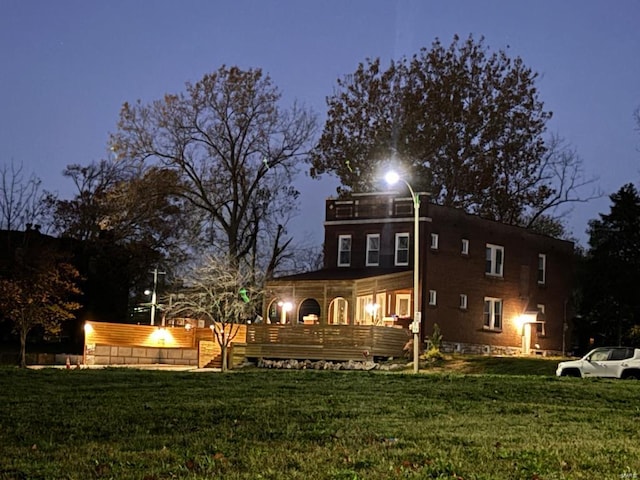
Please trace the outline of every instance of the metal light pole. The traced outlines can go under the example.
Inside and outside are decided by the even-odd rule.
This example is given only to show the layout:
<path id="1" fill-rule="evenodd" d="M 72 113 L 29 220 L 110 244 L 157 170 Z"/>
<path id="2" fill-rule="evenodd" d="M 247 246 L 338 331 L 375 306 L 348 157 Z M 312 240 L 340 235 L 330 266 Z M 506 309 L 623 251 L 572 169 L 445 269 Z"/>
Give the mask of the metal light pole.
<path id="1" fill-rule="evenodd" d="M 421 322 L 421 315 L 419 303 L 419 254 L 420 250 L 419 245 L 419 214 L 420 204 L 419 193 L 415 193 L 410 184 L 396 173 L 392 171 L 386 174 L 385 178 L 388 184 L 392 185 L 396 183 L 400 180 L 406 184 L 412 196 L 414 212 L 414 256 L 413 279 L 413 294 L 414 298 L 413 321 L 411 325 L 411 329 L 414 335 L 413 342 L 413 367 L 414 373 L 418 373 L 419 369 L 419 338 Z"/>
<path id="2" fill-rule="evenodd" d="M 157 302 L 157 292 L 158 274 L 163 275 L 167 272 L 159 272 L 157 268 L 149 273 L 153 273 L 153 286 L 151 298 L 150 322 L 151 326 L 155 324 L 155 318 Z"/>

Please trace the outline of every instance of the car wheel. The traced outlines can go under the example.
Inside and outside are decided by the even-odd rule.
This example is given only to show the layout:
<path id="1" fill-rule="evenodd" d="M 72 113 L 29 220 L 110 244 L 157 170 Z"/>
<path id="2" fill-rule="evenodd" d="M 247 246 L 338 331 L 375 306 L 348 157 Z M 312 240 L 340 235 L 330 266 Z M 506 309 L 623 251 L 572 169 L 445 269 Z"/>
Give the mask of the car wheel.
<path id="1" fill-rule="evenodd" d="M 567 369 L 562 371 L 561 376 L 564 377 L 581 377 L 580 371 L 572 368 L 573 369 Z"/>
<path id="2" fill-rule="evenodd" d="M 640 371 L 633 370 L 635 371 L 624 372 L 622 376 L 623 379 L 632 380 L 639 380 L 640 378 Z"/>

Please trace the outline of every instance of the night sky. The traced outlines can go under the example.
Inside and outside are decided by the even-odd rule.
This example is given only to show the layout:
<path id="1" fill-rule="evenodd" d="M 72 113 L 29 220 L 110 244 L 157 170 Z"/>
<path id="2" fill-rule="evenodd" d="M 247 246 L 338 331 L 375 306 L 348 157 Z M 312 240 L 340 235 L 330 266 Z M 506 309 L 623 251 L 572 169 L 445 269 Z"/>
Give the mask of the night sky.
<path id="1" fill-rule="evenodd" d="M 491 50 L 506 49 L 510 56 L 521 56 L 527 66 L 540 73 L 537 85 L 546 109 L 555 112 L 548 128 L 566 139 L 584 160 L 585 176 L 599 178 L 597 184 L 608 196 L 627 182 L 639 183 L 640 134 L 631 115 L 640 104 L 640 2 L 634 0 L 602 1 L 579 0 L 501 1 L 264 0 L 256 1 L 74 0 L 0 0 L 0 164 L 20 163 L 43 179 L 44 188 L 69 198 L 74 186 L 60 174 L 67 164 L 84 164 L 107 157 L 106 145 L 109 132 L 115 131 L 120 106 L 126 101 L 150 101 L 182 90 L 186 81 L 194 82 L 224 64 L 263 68 L 283 92 L 285 103 L 296 99 L 313 108 L 324 122 L 326 96 L 332 93 L 337 78 L 354 71 L 358 63 L 368 57 L 381 57 L 384 63 L 429 46 L 437 36 L 448 47 L 454 35 L 483 37 Z M 335 192 L 336 180 L 328 177 L 315 181 L 302 177 L 298 186 L 303 192 L 300 216 L 290 226 L 321 243 L 325 197 Z M 587 221 L 609 211 L 608 197 L 575 207 L 569 223 L 573 235 L 585 244 Z"/>

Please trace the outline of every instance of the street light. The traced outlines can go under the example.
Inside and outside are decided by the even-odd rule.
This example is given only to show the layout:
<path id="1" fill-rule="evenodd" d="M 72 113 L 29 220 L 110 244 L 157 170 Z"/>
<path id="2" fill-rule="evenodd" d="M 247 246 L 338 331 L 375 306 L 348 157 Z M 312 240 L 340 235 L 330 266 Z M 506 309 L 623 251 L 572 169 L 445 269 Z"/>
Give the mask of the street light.
<path id="1" fill-rule="evenodd" d="M 389 185 L 393 185 L 400 181 L 404 182 L 408 188 L 412 196 L 414 212 L 414 256 L 413 279 L 413 294 L 414 298 L 413 321 L 411 325 L 411 329 L 414 335 L 413 344 L 413 367 L 414 373 L 419 372 L 419 338 L 421 319 L 421 313 L 419 310 L 419 260 L 419 212 L 420 204 L 419 193 L 415 193 L 410 184 L 395 171 L 390 171 L 385 176 L 385 180 Z"/>
<path id="2" fill-rule="evenodd" d="M 151 295 L 150 314 L 150 324 L 153 325 L 155 324 L 155 319 L 157 304 L 157 293 L 158 275 L 165 275 L 167 272 L 159 272 L 157 268 L 149 273 L 153 273 L 153 289 L 150 291 L 145 289 L 145 295 Z M 164 316 L 162 320 L 162 324 L 164 327 Z"/>

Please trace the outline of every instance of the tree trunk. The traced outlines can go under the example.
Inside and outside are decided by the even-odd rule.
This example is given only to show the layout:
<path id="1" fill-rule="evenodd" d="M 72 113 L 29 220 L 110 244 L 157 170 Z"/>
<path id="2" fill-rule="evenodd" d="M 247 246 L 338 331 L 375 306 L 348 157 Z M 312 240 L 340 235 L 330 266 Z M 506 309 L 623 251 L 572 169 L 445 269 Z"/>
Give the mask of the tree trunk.
<path id="1" fill-rule="evenodd" d="M 21 331 L 20 334 L 20 357 L 19 364 L 20 368 L 26 368 L 26 342 L 27 332 L 25 331 Z"/>
<path id="2" fill-rule="evenodd" d="M 227 347 L 226 342 L 223 342 L 221 346 L 221 358 L 222 356 L 221 363 L 221 370 L 222 372 L 226 372 L 228 368 L 227 361 Z"/>

